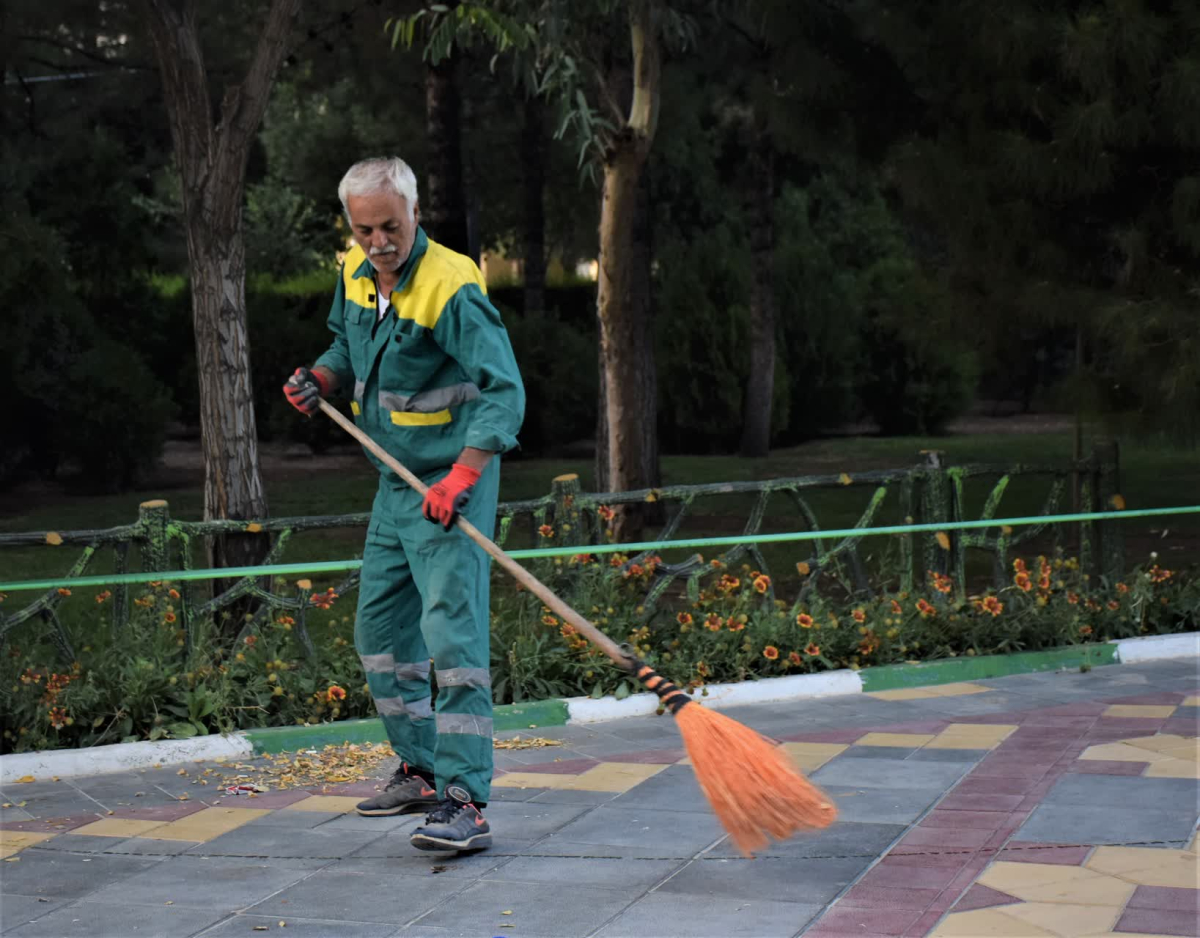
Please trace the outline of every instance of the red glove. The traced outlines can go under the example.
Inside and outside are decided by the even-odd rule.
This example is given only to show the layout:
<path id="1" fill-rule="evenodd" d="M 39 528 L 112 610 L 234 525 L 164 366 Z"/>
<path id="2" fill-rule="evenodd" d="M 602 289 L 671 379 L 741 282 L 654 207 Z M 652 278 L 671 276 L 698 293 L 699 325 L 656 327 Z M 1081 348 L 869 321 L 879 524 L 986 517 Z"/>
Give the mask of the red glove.
<path id="1" fill-rule="evenodd" d="M 331 381 L 322 373 L 312 371 L 307 368 L 301 367 L 296 369 L 283 388 L 286 398 L 295 408 L 306 415 L 310 415 L 318 409 L 318 398 L 327 397 L 331 387 Z"/>
<path id="2" fill-rule="evenodd" d="M 447 532 L 451 529 L 458 514 L 468 502 L 471 490 L 480 477 L 480 472 L 466 465 L 456 462 L 446 476 L 428 489 L 422 507 L 423 516 L 431 522 L 441 524 Z"/>

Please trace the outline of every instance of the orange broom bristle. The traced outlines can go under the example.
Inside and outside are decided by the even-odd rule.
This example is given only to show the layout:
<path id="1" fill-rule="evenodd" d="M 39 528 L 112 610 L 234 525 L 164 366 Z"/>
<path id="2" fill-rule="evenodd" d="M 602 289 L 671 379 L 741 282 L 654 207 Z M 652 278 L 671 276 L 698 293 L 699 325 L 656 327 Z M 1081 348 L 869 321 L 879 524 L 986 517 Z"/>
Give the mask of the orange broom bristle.
<path id="1" fill-rule="evenodd" d="M 832 800 L 802 775 L 785 752 L 752 729 L 717 712 L 703 708 L 639 660 L 635 673 L 645 686 L 656 692 L 675 716 L 700 787 L 735 845 L 747 856 L 768 845 L 770 838 L 784 840 L 802 831 L 822 829 L 832 824 L 838 814 Z"/>

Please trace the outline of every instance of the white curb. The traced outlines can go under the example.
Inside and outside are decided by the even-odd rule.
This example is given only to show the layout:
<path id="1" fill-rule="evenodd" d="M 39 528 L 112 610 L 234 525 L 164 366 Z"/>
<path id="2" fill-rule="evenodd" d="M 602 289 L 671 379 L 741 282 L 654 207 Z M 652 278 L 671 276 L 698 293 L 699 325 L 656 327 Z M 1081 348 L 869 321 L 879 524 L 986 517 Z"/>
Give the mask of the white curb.
<path id="1" fill-rule="evenodd" d="M 31 777 L 36 781 L 123 771 L 160 764 L 170 764 L 204 759 L 233 758 L 253 755 L 253 746 L 246 737 L 239 735 L 227 736 L 211 735 L 180 740 L 145 741 L 92 747 L 83 749 L 48 750 L 0 756 L 0 785 L 12 785 L 22 778 Z"/>
<path id="2" fill-rule="evenodd" d="M 845 669 L 834 671 L 734 683 L 707 685 L 708 696 L 697 695 L 694 699 L 712 708 L 794 699 L 861 693 L 863 689 L 861 677 L 854 670 Z M 588 697 L 568 698 L 564 700 L 568 708 L 568 724 L 590 723 L 656 713 L 660 699 L 653 693 L 635 694 L 621 700 L 611 696 L 595 699 Z"/>
<path id="3" fill-rule="evenodd" d="M 1182 657 L 1200 657 L 1200 631 L 1179 634 L 1151 636 L 1111 641 L 1117 648 L 1117 655 L 1121 663 L 1126 664 Z"/>

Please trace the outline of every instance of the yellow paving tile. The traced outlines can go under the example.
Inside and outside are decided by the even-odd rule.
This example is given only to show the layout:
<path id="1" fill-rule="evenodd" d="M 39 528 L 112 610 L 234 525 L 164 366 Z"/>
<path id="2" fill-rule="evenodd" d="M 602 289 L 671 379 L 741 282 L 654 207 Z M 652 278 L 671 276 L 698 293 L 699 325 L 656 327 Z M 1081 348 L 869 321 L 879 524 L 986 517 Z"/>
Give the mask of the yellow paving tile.
<path id="1" fill-rule="evenodd" d="M 1012 725 L 952 724 L 942 730 L 925 748 L 938 749 L 960 748 L 965 749 L 993 749 L 1017 728 Z"/>
<path id="2" fill-rule="evenodd" d="M 927 699 L 939 696 L 930 688 L 904 688 L 891 690 L 871 692 L 866 695 L 878 699 L 896 701 Z"/>
<path id="3" fill-rule="evenodd" d="M 1064 938 L 1075 938 L 1079 936 L 1090 936 L 1109 933 L 1117 921 L 1122 911 L 1121 907 L 1080 904 L 1035 903 L 1004 907 L 1004 913 Z"/>
<path id="4" fill-rule="evenodd" d="M 510 772 L 492 781 L 492 787 L 511 788 L 548 788 L 555 789 L 564 788 L 578 776 L 570 774 L 562 774 L 527 772 Z"/>
<path id="5" fill-rule="evenodd" d="M 563 787 L 569 789 L 611 792 L 624 792 L 665 769 L 664 764 L 615 763 L 601 763 L 573 778 L 571 782 Z"/>
<path id="6" fill-rule="evenodd" d="M 782 744 L 781 748 L 788 754 L 796 765 L 803 771 L 809 772 L 814 771 L 849 747 L 843 744 L 795 742 Z"/>
<path id="7" fill-rule="evenodd" d="M 1200 762 L 1200 740 L 1192 739 L 1187 739 L 1177 746 L 1173 746 L 1166 748 L 1161 751 L 1176 758 L 1182 759 L 1194 762 Z"/>
<path id="8" fill-rule="evenodd" d="M 142 835 L 149 839 L 176 840 L 206 842 L 235 829 L 259 817 L 272 813 L 269 809 L 230 808 L 208 807 L 196 813 L 161 826 Z"/>
<path id="9" fill-rule="evenodd" d="M 1103 712 L 1102 716 L 1128 718 L 1165 718 L 1174 714 L 1175 706 L 1171 705 L 1111 705 Z"/>
<path id="10" fill-rule="evenodd" d="M 290 810 L 345 813 L 353 811 L 356 805 L 364 799 L 362 797 L 342 796 L 331 796 L 315 795 L 283 807 L 283 810 Z"/>
<path id="11" fill-rule="evenodd" d="M 1200 854 L 1200 832 L 1194 835 L 1188 849 L 1189 851 L 1195 854 Z"/>
<path id="12" fill-rule="evenodd" d="M 1181 706 L 1200 706 L 1200 696 L 1188 696 L 1182 702 Z"/>
<path id="13" fill-rule="evenodd" d="M 959 682 L 934 686 L 929 689 L 937 696 L 947 697 L 978 694 L 991 692 L 991 688 L 967 682 Z"/>
<path id="14" fill-rule="evenodd" d="M 44 832 L 32 832 L 5 830 L 0 830 L 0 859 L 7 858 L 16 854 L 26 847 L 36 844 L 56 836 L 55 834 Z"/>
<path id="15" fill-rule="evenodd" d="M 963 724 L 951 723 L 941 731 L 938 735 L 949 736 L 958 736 L 962 735 L 992 738 L 1003 740 L 1017 730 L 1017 725 L 1001 724 Z"/>
<path id="16" fill-rule="evenodd" d="M 1193 852 L 1175 849 L 1116 847 L 1098 847 L 1086 863 L 1091 869 L 1107 873 L 1138 885 L 1198 889 L 1200 884 L 1200 856 Z"/>
<path id="17" fill-rule="evenodd" d="M 994 909 L 981 909 L 967 912 L 951 914 L 930 934 L 929 938 L 990 938 L 1042 938 L 1042 936 L 1054 936 L 1055 933 L 1042 928 Z"/>
<path id="18" fill-rule="evenodd" d="M 1165 761 L 1154 763 L 1143 773 L 1144 777 L 1171 778 L 1200 779 L 1200 764 L 1189 759 L 1172 758 Z"/>
<path id="19" fill-rule="evenodd" d="M 1022 887 L 1012 894 L 1029 902 L 1082 905 L 1123 907 L 1136 890 L 1134 885 L 1109 875 L 1097 873 L 1093 876 L 1061 882 Z"/>
<path id="20" fill-rule="evenodd" d="M 1091 760 L 1144 762 L 1142 763 L 1165 761 L 1171 757 L 1149 749 L 1134 746 L 1124 742 L 1116 742 L 1091 746 L 1081 754 L 1080 759 Z"/>
<path id="21" fill-rule="evenodd" d="M 1188 738 L 1172 734 L 1159 734 L 1157 735 L 1122 740 L 1121 744 L 1141 749 L 1159 752 L 1186 746 L 1190 743 L 1194 745 L 1195 741 Z"/>
<path id="22" fill-rule="evenodd" d="M 889 733 L 871 732 L 858 739 L 854 745 L 869 746 L 912 747 L 920 747 L 934 739 L 933 735 L 923 734 Z"/>
<path id="23" fill-rule="evenodd" d="M 1096 872 L 1111 872 L 1106 870 L 1096 871 L 1085 868 L 1065 865 L 998 861 L 989 866 L 978 879 L 978 883 L 1012 895 L 1017 895 L 1026 888 L 1035 888 L 1049 884 L 1059 884 L 1079 880 L 1093 879 Z"/>
<path id="24" fill-rule="evenodd" d="M 71 831 L 72 834 L 95 836 L 103 836 L 127 838 L 141 836 L 151 830 L 163 826 L 165 822 L 160 820 L 156 821 L 118 818 L 102 819 Z"/>

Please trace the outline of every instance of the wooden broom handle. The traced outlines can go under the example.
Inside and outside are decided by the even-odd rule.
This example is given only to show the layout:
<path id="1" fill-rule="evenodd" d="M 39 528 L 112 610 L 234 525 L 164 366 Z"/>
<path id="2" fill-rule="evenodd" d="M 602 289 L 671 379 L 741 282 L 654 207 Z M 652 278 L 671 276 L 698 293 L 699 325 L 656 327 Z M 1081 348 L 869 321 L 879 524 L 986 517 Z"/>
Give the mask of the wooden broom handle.
<path id="1" fill-rule="evenodd" d="M 456 518 L 456 525 L 520 583 L 565 621 L 574 627 L 624 670 L 632 670 L 632 662 L 616 643 L 570 606 L 460 514 Z M 428 488 L 421 480 L 340 412 L 323 399 L 318 399 L 320 409 L 369 450 L 423 497 Z"/>

